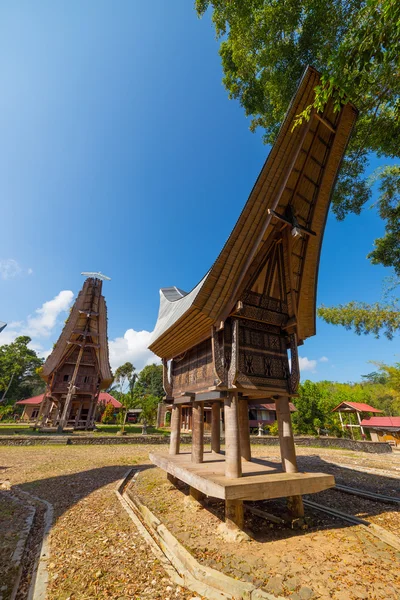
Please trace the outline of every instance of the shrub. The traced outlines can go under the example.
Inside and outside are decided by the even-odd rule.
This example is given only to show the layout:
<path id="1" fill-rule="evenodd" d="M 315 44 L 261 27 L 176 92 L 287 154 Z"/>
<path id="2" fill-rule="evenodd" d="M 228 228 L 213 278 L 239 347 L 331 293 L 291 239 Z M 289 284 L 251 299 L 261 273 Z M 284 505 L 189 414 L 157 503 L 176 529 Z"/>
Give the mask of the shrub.
<path id="1" fill-rule="evenodd" d="M 110 424 L 114 422 L 114 408 L 113 406 L 110 402 L 106 407 L 102 416 L 101 421 L 104 424 Z"/>
<path id="2" fill-rule="evenodd" d="M 278 434 L 278 422 L 276 421 L 271 425 L 269 427 L 269 431 L 270 435 L 277 436 Z"/>

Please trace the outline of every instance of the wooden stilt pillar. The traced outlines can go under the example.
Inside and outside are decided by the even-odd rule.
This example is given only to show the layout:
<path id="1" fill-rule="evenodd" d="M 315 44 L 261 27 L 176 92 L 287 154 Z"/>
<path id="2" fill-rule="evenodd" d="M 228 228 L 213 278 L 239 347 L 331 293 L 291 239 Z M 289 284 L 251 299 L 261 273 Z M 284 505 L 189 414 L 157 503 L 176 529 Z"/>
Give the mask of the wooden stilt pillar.
<path id="1" fill-rule="evenodd" d="M 247 399 L 238 399 L 238 413 L 239 425 L 240 443 L 241 457 L 247 461 L 251 461 L 250 431 L 249 423 L 248 408 L 248 403 Z"/>
<path id="2" fill-rule="evenodd" d="M 62 432 L 67 422 L 71 407 L 72 397 L 75 392 L 75 383 L 79 369 L 80 364 L 83 354 L 84 350 L 84 346 L 81 346 L 78 356 L 77 361 L 75 365 L 74 370 L 69 386 L 68 392 L 66 397 L 63 411 L 58 427 L 58 433 Z"/>
<path id="3" fill-rule="evenodd" d="M 243 501 L 239 500 L 225 500 L 225 522 L 227 529 L 238 529 L 242 530 L 244 526 L 244 514 Z"/>
<path id="4" fill-rule="evenodd" d="M 169 455 L 175 455 L 179 454 L 180 446 L 181 422 L 181 406 L 173 404 L 172 408 L 171 421 L 171 431 L 170 440 Z"/>
<path id="5" fill-rule="evenodd" d="M 220 403 L 215 401 L 212 405 L 211 426 L 211 451 L 220 454 Z"/>
<path id="6" fill-rule="evenodd" d="M 176 486 L 178 482 L 178 479 L 176 477 L 169 473 L 167 473 L 167 479 L 172 485 Z"/>
<path id="7" fill-rule="evenodd" d="M 240 445 L 238 419 L 238 397 L 236 392 L 229 392 L 227 397 L 224 401 L 225 433 L 225 476 L 228 478 L 235 478 L 243 476 L 242 475 Z"/>
<path id="8" fill-rule="evenodd" d="M 57 424 L 60 417 L 60 404 L 59 400 L 55 406 L 55 408 L 54 413 L 52 421 L 52 425 L 54 428 Z"/>
<path id="9" fill-rule="evenodd" d="M 280 448 L 283 471 L 290 473 L 298 472 L 295 448 L 293 435 L 288 397 L 282 397 L 276 400 L 276 411 L 278 423 Z M 288 507 L 290 511 L 295 518 L 299 518 L 304 516 L 304 508 L 301 496 L 292 496 L 288 498 Z"/>
<path id="10" fill-rule="evenodd" d="M 45 396 L 43 400 L 41 406 L 42 410 L 42 414 L 39 408 L 39 413 L 37 419 L 37 420 L 34 426 L 34 430 L 37 427 L 41 427 L 45 426 L 48 415 L 49 415 L 52 403 L 51 399 L 49 397 Z"/>
<path id="11" fill-rule="evenodd" d="M 204 441 L 204 402 L 194 402 L 192 410 L 192 457 L 191 459 L 193 463 L 203 463 Z"/>
<path id="12" fill-rule="evenodd" d="M 94 396 L 90 401 L 90 403 L 85 426 L 85 430 L 87 430 L 94 426 L 95 417 L 96 417 L 97 402 L 98 396 Z"/>
<path id="13" fill-rule="evenodd" d="M 200 502 L 205 499 L 203 498 L 205 497 L 204 493 L 201 492 L 195 488 L 190 486 L 189 490 L 190 498 L 195 501 L 198 502 Z"/>
<path id="14" fill-rule="evenodd" d="M 78 425 L 80 420 L 82 410 L 83 402 L 81 401 L 78 407 L 75 420 L 74 427 L 75 429 Z"/>

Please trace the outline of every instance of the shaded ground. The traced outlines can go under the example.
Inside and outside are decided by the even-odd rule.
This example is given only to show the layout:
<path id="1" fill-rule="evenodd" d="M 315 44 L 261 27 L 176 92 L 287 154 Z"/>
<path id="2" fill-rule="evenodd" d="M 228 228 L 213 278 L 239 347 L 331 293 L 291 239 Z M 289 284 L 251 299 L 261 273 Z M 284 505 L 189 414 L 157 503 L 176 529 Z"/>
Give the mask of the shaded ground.
<path id="1" fill-rule="evenodd" d="M 55 509 L 55 521 L 51 535 L 51 547 L 49 600 L 83 600 L 97 598 L 187 600 L 196 595 L 172 585 L 129 519 L 114 494 L 116 484 L 130 466 L 147 464 L 149 451 L 161 450 L 159 446 L 34 446 L 30 447 L 0 447 L 0 479 L 51 502 Z M 214 513 L 204 509 L 198 510 L 186 505 L 183 493 L 172 489 L 164 480 L 151 482 L 149 493 L 154 510 L 162 520 L 171 520 L 171 528 L 203 561 L 232 575 L 245 579 L 251 577 L 275 591 L 296 598 L 288 587 L 302 591 L 302 600 L 307 600 L 307 588 L 322 598 L 328 598 L 324 590 L 329 589 L 335 600 L 358 598 L 374 599 L 397 598 L 394 586 L 399 585 L 399 556 L 385 545 L 361 532 L 358 527 L 346 527 L 343 523 L 327 522 L 322 515 L 314 515 L 313 529 L 303 532 L 270 528 L 268 523 L 255 518 L 253 526 L 259 533 L 259 540 L 228 547 L 223 544 L 217 534 L 219 502 L 211 506 Z M 344 463 L 350 466 L 347 484 L 353 486 L 357 475 L 357 486 L 394 494 L 399 480 L 356 471 L 357 467 L 382 468 L 389 474 L 399 475 L 400 460 L 390 455 L 379 457 L 346 451 L 299 448 L 300 462 L 307 461 L 319 471 L 335 470 L 335 476 L 345 484 L 347 469 L 339 471 L 333 463 Z M 278 458 L 278 448 L 254 447 L 254 455 Z M 377 518 L 390 508 L 377 505 L 372 516 Z M 144 474 L 151 477 L 157 472 L 154 468 Z"/>
<path id="2" fill-rule="evenodd" d="M 7 599 L 11 594 L 16 576 L 18 571 L 18 566 L 14 559 L 15 552 L 27 519 L 30 513 L 30 509 L 16 499 L 10 496 L 10 493 L 5 492 L 0 492 L 0 599 Z"/>

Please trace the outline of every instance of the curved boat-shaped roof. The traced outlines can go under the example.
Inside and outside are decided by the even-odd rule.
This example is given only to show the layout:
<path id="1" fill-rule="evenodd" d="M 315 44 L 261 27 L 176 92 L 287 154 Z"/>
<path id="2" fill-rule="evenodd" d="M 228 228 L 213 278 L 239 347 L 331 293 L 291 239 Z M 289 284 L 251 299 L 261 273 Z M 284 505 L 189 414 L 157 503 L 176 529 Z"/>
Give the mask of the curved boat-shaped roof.
<path id="1" fill-rule="evenodd" d="M 59 338 L 52 352 L 43 365 L 42 376 L 45 381 L 49 381 L 50 376 L 63 362 L 73 349 L 73 343 L 83 339 L 91 338 L 100 372 L 100 388 L 105 390 L 112 382 L 113 378 L 109 361 L 107 333 L 107 312 L 105 300 L 101 293 L 102 282 L 97 279 L 89 278 L 85 280 L 82 290 L 79 293 Z M 93 286 L 98 288 L 96 293 L 92 293 Z M 92 318 L 87 318 L 87 314 L 93 314 Z M 88 322 L 88 330 L 85 329 Z"/>
<path id="2" fill-rule="evenodd" d="M 296 295 L 296 308 L 299 340 L 303 340 L 315 334 L 315 319 L 316 289 L 320 252 L 325 224 L 335 180 L 357 115 L 355 107 L 350 104 L 343 106 L 340 112 L 334 112 L 333 103 L 329 102 L 322 114 L 313 114 L 310 120 L 293 129 L 295 117 L 314 101 L 315 86 L 320 82 L 320 74 L 309 66 L 305 72 L 283 122 L 276 140 L 234 228 L 220 254 L 208 273 L 191 292 L 179 298 L 179 288 L 168 288 L 161 290 L 159 316 L 148 348 L 161 357 L 168 359 L 180 354 L 209 336 L 211 327 L 227 317 L 237 302 L 250 276 L 262 250 L 276 231 L 273 216 L 269 213 L 269 209 L 277 210 L 281 215 L 289 204 L 294 208 L 297 219 L 305 227 L 315 232 L 316 236 L 309 236 L 301 248 L 290 256 L 291 272 L 291 284 Z"/>

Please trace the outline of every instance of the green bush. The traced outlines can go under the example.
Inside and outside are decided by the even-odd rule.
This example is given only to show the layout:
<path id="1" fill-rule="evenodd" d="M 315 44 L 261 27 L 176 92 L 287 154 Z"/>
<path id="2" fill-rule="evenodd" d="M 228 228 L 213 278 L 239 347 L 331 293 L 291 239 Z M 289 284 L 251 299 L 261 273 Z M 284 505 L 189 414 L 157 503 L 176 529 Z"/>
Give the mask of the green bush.
<path id="1" fill-rule="evenodd" d="M 102 416 L 101 421 L 104 424 L 110 424 L 114 423 L 115 419 L 114 418 L 114 408 L 113 406 L 110 402 L 106 407 L 104 411 Z"/>
<path id="2" fill-rule="evenodd" d="M 269 431 L 270 435 L 277 436 L 278 434 L 278 422 L 276 421 L 271 425 L 269 427 Z"/>

